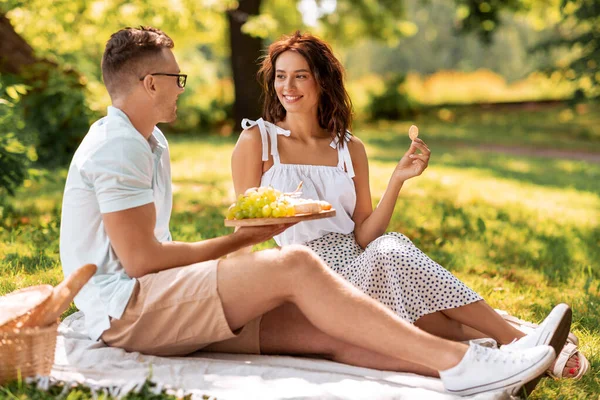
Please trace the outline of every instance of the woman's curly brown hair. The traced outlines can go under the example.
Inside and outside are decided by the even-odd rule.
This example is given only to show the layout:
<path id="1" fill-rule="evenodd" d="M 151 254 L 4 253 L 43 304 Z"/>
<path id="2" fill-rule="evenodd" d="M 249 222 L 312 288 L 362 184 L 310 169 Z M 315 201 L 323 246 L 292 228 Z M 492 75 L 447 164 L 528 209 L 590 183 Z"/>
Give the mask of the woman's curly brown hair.
<path id="1" fill-rule="evenodd" d="M 264 101 L 263 112 L 263 119 L 275 123 L 285 119 L 286 111 L 277 96 L 274 86 L 276 73 L 275 68 L 277 58 L 286 51 L 295 51 L 306 59 L 319 87 L 320 97 L 317 116 L 320 126 L 340 138 L 341 143 L 346 131 L 350 131 L 352 120 L 352 104 L 343 82 L 344 70 L 341 64 L 333 54 L 331 47 L 322 40 L 310 34 L 297 32 L 290 36 L 285 36 L 270 45 L 263 59 L 258 75 L 259 80 L 262 85 Z"/>

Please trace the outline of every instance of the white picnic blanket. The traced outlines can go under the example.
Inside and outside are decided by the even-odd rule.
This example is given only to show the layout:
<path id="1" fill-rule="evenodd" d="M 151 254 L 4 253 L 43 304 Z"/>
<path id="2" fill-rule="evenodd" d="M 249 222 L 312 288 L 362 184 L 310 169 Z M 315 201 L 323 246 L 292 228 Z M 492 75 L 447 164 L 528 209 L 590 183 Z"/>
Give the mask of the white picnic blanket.
<path id="1" fill-rule="evenodd" d="M 350 366 L 325 360 L 285 356 L 241 355 L 200 352 L 187 357 L 158 357 L 126 352 L 120 349 L 108 347 L 102 343 L 89 340 L 85 331 L 82 312 L 78 312 L 64 319 L 59 328 L 56 357 L 51 377 L 62 381 L 83 383 L 96 391 L 103 388 L 118 396 L 126 394 L 144 382 L 148 377 L 160 387 L 171 387 L 198 398 L 206 395 L 220 399 L 370 399 L 417 399 L 450 400 L 458 397 L 444 393 L 441 380 L 407 373 L 388 372 Z M 500 393 L 478 395 L 470 398 L 480 400 L 511 399 L 507 394 Z"/>

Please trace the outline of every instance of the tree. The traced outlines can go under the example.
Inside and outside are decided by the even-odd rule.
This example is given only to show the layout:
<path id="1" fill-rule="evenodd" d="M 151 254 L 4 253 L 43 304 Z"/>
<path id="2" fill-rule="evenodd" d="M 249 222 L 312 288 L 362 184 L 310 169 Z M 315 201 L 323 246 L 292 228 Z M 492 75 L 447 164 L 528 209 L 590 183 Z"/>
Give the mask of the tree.
<path id="1" fill-rule="evenodd" d="M 349 45 L 367 38 L 379 40 L 389 45 L 396 44 L 415 29 L 414 22 L 402 20 L 408 0 L 314 0 L 317 6 L 316 25 L 304 25 L 297 6 L 305 2 L 284 0 L 231 0 L 213 1 L 181 0 L 175 3 L 138 0 L 127 2 L 120 0 L 89 1 L 5 0 L 0 3 L 0 13 L 7 14 L 16 29 L 3 30 L 10 25 L 5 17 L 0 23 L 0 32 L 4 40 L 0 45 L 0 57 L 5 54 L 5 69 L 14 64 L 32 62 L 32 56 L 38 59 L 48 59 L 62 67 L 75 66 L 83 81 L 87 81 L 85 91 L 94 102 L 90 107 L 101 113 L 109 99 L 101 85 L 99 62 L 106 39 L 114 31 L 125 26 L 152 25 L 160 27 L 176 40 L 175 51 L 184 70 L 190 74 L 190 85 L 181 99 L 182 104 L 179 122 L 186 129 L 202 124 L 222 122 L 231 115 L 224 112 L 231 101 L 228 77 L 233 76 L 235 99 L 233 115 L 237 123 L 244 117 L 257 117 L 260 113 L 259 85 L 256 81 L 257 61 L 265 44 L 283 33 L 292 33 L 295 29 L 308 30 L 330 41 L 338 53 Z M 491 42 L 506 13 L 521 13 L 525 15 L 541 8 L 558 8 L 560 0 L 454 0 L 458 7 L 458 13 L 447 17 L 454 20 L 457 31 L 477 33 L 483 41 Z M 597 32 L 598 21 L 584 16 L 587 32 Z M 595 0 L 565 0 L 565 3 L 592 4 Z M 580 9 L 590 14 L 589 7 L 582 5 Z M 14 40 L 16 30 L 23 40 Z M 574 13 L 573 18 L 578 19 L 581 13 Z"/>
<path id="2" fill-rule="evenodd" d="M 236 127 L 240 126 L 241 120 L 246 117 L 255 118 L 261 114 L 262 105 L 260 101 L 261 89 L 256 79 L 257 70 L 257 59 L 262 49 L 262 41 L 260 37 L 248 35 L 241 30 L 250 17 L 259 15 L 261 0 L 241 0 L 238 7 L 227 11 L 229 26 L 229 33 L 231 53 L 231 67 L 234 84 L 235 96 L 235 101 L 233 110 Z"/>
<path id="3" fill-rule="evenodd" d="M 570 49 L 570 57 L 566 57 L 551 69 L 563 71 L 568 78 L 580 81 L 581 89 L 576 92 L 576 100 L 580 100 L 586 92 L 591 97 L 600 97 L 600 5 L 597 0 L 561 0 L 560 8 L 562 19 L 556 30 L 557 34 L 555 38 L 550 39 L 536 46 L 535 50 L 549 51 L 559 48 Z"/>
<path id="4" fill-rule="evenodd" d="M 0 13 L 0 36 L 2 39 L 0 42 L 0 73 L 5 73 L 18 74 L 22 71 L 24 67 L 32 65 L 40 61 L 34 55 L 34 51 L 24 39 L 15 32 L 13 27 L 10 22 L 3 13 Z"/>
<path id="5" fill-rule="evenodd" d="M 36 56 L 31 46 L 17 33 L 4 14 L 0 14 L 0 29 L 4 39 L 0 45 L 0 73 L 8 74 L 10 80 L 25 84 L 28 89 L 24 98 L 10 106 L 16 110 L 7 115 L 21 114 L 29 131 L 36 132 L 25 137 L 15 138 L 27 143 L 35 143 L 39 162 L 48 165 L 64 164 L 69 161 L 80 140 L 86 132 L 90 114 L 85 99 L 79 74 L 73 70 L 60 67 L 54 62 Z M 24 135 L 24 129 L 20 135 Z"/>
<path id="6" fill-rule="evenodd" d="M 503 23 L 501 17 L 503 12 L 512 12 L 512 13 L 529 10 L 530 4 L 525 0 L 454 0 L 459 7 L 459 32 L 476 32 L 484 43 L 490 43 L 493 39 L 493 35 Z"/>
<path id="7" fill-rule="evenodd" d="M 548 53 L 558 50 L 562 50 L 568 54 L 555 64 L 548 67 L 547 72 L 561 71 L 569 79 L 579 81 L 581 88 L 575 94 L 581 100 L 586 92 L 591 97 L 600 96 L 600 73 L 598 72 L 600 64 L 600 5 L 598 0 L 545 0 L 541 1 L 525 0 L 455 0 L 466 8 L 461 23 L 461 30 L 465 32 L 474 31 L 478 32 L 484 41 L 491 41 L 501 19 L 501 13 L 506 12 L 527 14 L 531 17 L 537 18 L 539 22 L 554 31 L 554 36 L 532 47 L 530 51 L 544 51 Z M 548 13 L 548 9 L 554 11 L 557 7 L 560 13 Z M 540 22 L 540 17 L 545 19 Z"/>

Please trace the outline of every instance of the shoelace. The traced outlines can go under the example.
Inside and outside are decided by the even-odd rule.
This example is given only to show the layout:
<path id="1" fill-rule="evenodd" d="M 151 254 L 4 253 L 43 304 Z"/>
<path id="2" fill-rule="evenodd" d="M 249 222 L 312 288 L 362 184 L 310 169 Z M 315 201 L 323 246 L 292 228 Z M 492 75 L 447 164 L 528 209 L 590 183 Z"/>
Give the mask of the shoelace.
<path id="1" fill-rule="evenodd" d="M 473 347 L 475 359 L 478 361 L 486 361 L 497 363 L 501 362 L 505 364 L 511 361 L 513 364 L 525 362 L 526 358 L 524 354 L 519 352 L 516 353 L 512 352 L 504 352 L 494 349 L 483 347 L 479 345 L 474 345 Z"/>

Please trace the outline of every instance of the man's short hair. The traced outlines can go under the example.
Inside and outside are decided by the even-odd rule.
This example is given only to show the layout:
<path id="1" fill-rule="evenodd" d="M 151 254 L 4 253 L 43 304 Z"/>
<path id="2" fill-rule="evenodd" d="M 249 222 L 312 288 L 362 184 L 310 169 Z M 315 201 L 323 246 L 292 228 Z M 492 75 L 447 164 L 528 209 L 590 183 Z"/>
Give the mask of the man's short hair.
<path id="1" fill-rule="evenodd" d="M 139 28 L 124 28 L 111 35 L 106 45 L 101 64 L 103 80 L 111 97 L 123 90 L 129 90 L 132 84 L 136 83 L 144 75 L 153 72 L 148 69 L 153 60 L 159 60 L 164 48 L 173 48 L 174 44 L 171 38 L 159 29 L 141 25 Z"/>

